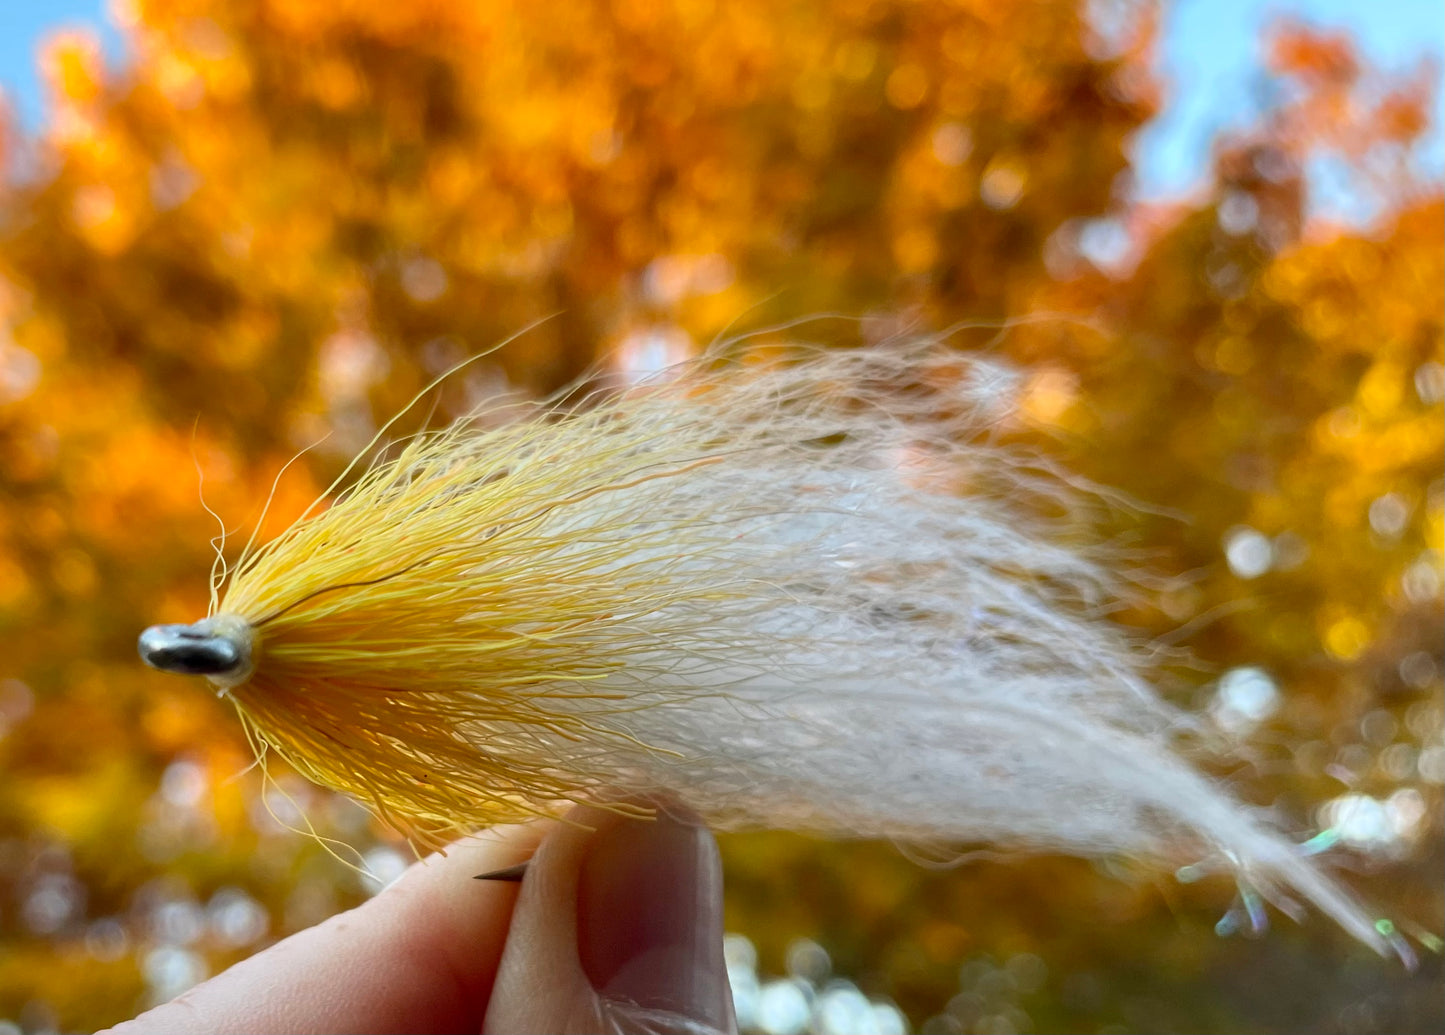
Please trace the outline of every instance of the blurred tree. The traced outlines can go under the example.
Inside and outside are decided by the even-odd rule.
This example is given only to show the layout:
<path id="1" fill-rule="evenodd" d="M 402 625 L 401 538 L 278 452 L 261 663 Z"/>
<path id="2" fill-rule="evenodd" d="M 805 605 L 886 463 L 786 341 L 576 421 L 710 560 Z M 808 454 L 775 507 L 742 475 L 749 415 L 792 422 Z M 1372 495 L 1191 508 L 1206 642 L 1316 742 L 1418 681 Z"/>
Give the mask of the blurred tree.
<path id="1" fill-rule="evenodd" d="M 261 536 L 280 530 L 419 387 L 466 355 L 531 328 L 440 392 L 439 420 L 507 387 L 546 392 L 607 356 L 642 366 L 734 329 L 833 312 L 861 318 L 799 329 L 832 342 L 1026 317 L 1006 334 L 957 332 L 961 347 L 1001 347 L 1024 363 L 1023 412 L 1087 473 L 1149 505 L 1113 516 L 1153 571 L 1196 573 L 1161 592 L 1162 612 L 1122 616 L 1150 637 L 1176 633 L 1204 667 L 1177 682 L 1257 759 L 1239 790 L 1312 833 L 1311 806 L 1378 872 L 1364 883 L 1392 914 L 1441 928 L 1441 658 L 1442 198 L 1412 161 L 1429 116 L 1431 78 L 1388 79 L 1365 67 L 1347 40 L 1286 27 L 1272 43 L 1280 100 L 1248 137 L 1220 142 L 1209 192 L 1164 210 L 1135 204 L 1128 189 L 1131 136 L 1155 111 L 1153 4 L 1030 0 L 754 2 L 583 0 L 568 4 L 274 0 L 135 0 L 120 10 L 129 55 L 107 70 L 92 39 L 63 34 L 42 55 L 53 106 L 39 140 L 0 137 L 9 169 L 0 228 L 0 607 L 0 1010 L 30 1031 L 107 1024 L 369 891 L 295 826 L 344 839 L 380 873 L 401 858 L 358 809 L 289 780 L 266 802 L 235 720 L 198 688 L 143 672 L 133 653 L 138 627 L 204 611 L 211 521 L 196 491 L 244 538 L 281 467 L 312 446 L 278 481 Z M 1123 883 L 1080 861 L 1044 859 L 928 873 L 883 846 L 837 846 L 780 835 L 727 838 L 731 918 L 777 970 L 792 936 L 812 935 L 870 992 L 890 994 L 941 1031 L 1098 1028 L 1425 1030 L 1440 1026 L 1438 957 L 1413 979 L 1315 922 L 1255 944 L 1215 939 L 1209 930 L 1229 892 Z M 1329 227 L 1310 217 L 1303 171 L 1325 158 L 1347 171 L 1376 216 L 1364 230 Z M 1047 964 L 1020 1001 L 1023 967 L 957 969 L 980 953 Z"/>

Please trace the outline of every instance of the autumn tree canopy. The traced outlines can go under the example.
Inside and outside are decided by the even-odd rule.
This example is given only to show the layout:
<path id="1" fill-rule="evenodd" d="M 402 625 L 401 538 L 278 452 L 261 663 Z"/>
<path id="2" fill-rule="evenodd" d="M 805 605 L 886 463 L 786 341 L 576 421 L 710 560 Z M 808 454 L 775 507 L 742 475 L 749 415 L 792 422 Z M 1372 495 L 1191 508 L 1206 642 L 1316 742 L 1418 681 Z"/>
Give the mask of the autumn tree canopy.
<path id="1" fill-rule="evenodd" d="M 1369 68 L 1346 37 L 1281 25 L 1269 42 L 1275 101 L 1253 128 L 1217 143 L 1206 188 L 1168 206 L 1138 202 L 1130 183 L 1135 133 L 1159 110 L 1154 3 L 968 0 L 456 2 L 452 0 L 134 0 L 120 8 L 126 54 L 106 67 L 94 39 L 65 33 L 40 54 L 52 101 L 39 133 L 0 135 L 0 853 L 0 1015 L 34 1031 L 109 1024 L 371 890 L 297 827 L 353 844 L 377 872 L 400 859 L 396 843 L 358 808 L 285 778 L 266 801 L 235 715 L 197 687 L 143 670 L 133 648 L 141 626 L 203 614 L 217 518 L 237 549 L 275 488 L 262 537 L 285 527 L 392 413 L 457 360 L 516 337 L 437 391 L 433 423 L 508 389 L 544 394 L 599 364 L 648 367 L 739 332 L 841 345 L 902 332 L 939 333 L 1012 362 L 1026 430 L 1082 476 L 1127 496 L 1099 532 L 1137 560 L 1141 606 L 1116 618 L 1159 649 L 1162 684 L 1240 746 L 1250 765 L 1217 774 L 1305 839 L 1329 827 L 1361 893 L 1413 929 L 1425 961 L 1415 977 L 1370 956 L 1316 919 L 1249 942 L 1211 932 L 1233 890 L 1050 858 L 922 870 L 887 846 L 826 844 L 778 834 L 725 838 L 731 926 L 754 939 L 773 974 L 793 938 L 812 937 L 870 994 L 891 996 L 929 1030 L 1425 1030 L 1440 1026 L 1442 675 L 1445 201 L 1417 162 L 1438 70 L 1397 77 Z M 1308 170 L 1322 160 L 1345 170 L 1370 219 L 1331 226 L 1312 213 Z"/>

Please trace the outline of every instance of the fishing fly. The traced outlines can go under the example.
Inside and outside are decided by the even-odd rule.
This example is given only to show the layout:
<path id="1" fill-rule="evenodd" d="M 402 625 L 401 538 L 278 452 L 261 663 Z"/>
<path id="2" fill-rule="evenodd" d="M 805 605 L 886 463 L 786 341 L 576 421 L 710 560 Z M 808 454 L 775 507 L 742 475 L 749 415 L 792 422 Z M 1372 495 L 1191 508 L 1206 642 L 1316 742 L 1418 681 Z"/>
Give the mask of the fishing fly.
<path id="1" fill-rule="evenodd" d="M 477 417 L 404 441 L 270 543 L 243 551 L 200 622 L 145 630 L 139 651 L 157 669 L 207 677 L 234 705 L 252 737 L 312 780 L 355 797 L 424 844 L 489 825 L 555 813 L 567 801 L 622 804 L 663 790 L 722 829 L 773 827 L 930 846 L 974 844 L 1128 857 L 1167 867 L 1200 856 L 1235 874 L 1248 904 L 1303 895 L 1378 952 L 1399 946 L 1312 858 L 1193 767 L 1180 745 L 1193 726 L 1144 679 L 1139 652 L 1105 614 L 1118 595 L 1110 564 L 1063 534 L 1083 495 L 1039 457 L 1005 440 L 998 364 L 927 342 L 793 353 L 730 363 L 711 353 L 632 386 L 566 406 L 539 405 L 502 424 Z"/>

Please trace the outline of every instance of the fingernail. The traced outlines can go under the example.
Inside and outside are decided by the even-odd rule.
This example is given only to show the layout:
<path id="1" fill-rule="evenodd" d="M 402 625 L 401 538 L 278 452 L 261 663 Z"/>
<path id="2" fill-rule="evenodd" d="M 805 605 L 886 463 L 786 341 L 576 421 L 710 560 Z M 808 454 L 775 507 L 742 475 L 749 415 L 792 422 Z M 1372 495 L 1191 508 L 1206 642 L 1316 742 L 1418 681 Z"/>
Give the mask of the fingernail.
<path id="1" fill-rule="evenodd" d="M 605 997 L 626 1001 L 647 1009 L 673 1012 L 718 1030 L 729 1030 L 731 1023 L 730 994 L 723 955 L 722 874 L 717 844 L 706 827 L 661 815 L 652 820 L 619 820 L 598 829 L 580 870 L 578 893 L 579 959 L 594 988 Z"/>

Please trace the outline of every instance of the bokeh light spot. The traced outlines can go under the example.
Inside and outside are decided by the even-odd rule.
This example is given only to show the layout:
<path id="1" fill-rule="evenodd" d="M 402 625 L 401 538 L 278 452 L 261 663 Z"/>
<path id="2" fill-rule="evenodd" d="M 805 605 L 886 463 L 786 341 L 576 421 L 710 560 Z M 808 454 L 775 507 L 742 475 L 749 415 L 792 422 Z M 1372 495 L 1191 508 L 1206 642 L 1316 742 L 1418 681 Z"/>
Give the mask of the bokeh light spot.
<path id="1" fill-rule="evenodd" d="M 1255 529 L 1245 526 L 1239 526 L 1229 530 L 1224 539 L 1224 550 L 1228 566 L 1234 574 L 1243 579 L 1254 579 L 1270 570 L 1274 560 L 1273 547 L 1270 539 Z"/>

